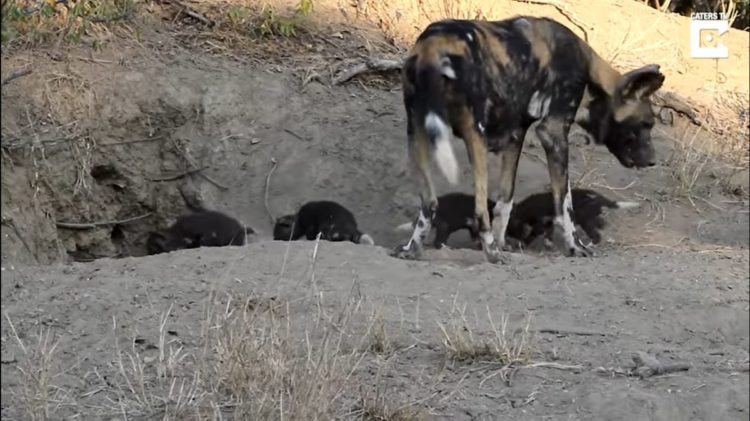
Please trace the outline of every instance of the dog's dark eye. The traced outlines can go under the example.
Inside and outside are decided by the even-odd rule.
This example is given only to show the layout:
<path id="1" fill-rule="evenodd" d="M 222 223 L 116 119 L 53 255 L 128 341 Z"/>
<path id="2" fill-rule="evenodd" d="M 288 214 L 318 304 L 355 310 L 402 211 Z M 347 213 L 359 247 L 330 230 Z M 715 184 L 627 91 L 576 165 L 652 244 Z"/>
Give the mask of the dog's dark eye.
<path id="1" fill-rule="evenodd" d="M 642 125 L 643 128 L 649 130 L 653 128 L 654 124 L 653 122 L 643 122 Z"/>

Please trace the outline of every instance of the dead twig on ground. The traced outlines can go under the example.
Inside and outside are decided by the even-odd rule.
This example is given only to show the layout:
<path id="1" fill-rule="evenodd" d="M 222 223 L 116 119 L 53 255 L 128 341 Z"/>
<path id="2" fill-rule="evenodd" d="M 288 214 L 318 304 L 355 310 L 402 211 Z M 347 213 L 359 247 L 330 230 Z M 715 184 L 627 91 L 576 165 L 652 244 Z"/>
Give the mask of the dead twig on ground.
<path id="1" fill-rule="evenodd" d="M 94 229 L 98 227 L 104 226 L 115 225 L 123 224 L 132 222 L 149 217 L 153 214 L 150 212 L 142 215 L 121 220 L 84 223 L 56 222 L 56 227 L 61 228 L 75 230 L 81 230 Z"/>
<path id="2" fill-rule="evenodd" d="M 184 14 L 197 20 L 206 25 L 210 28 L 214 26 L 215 23 L 201 14 L 177 0 L 161 0 L 165 3 L 171 4 L 178 7 L 180 9 L 180 13 L 184 13 Z"/>
<path id="3" fill-rule="evenodd" d="M 156 136 L 154 137 L 127 141 L 117 142 L 105 143 L 101 143 L 97 144 L 98 147 L 109 146 L 114 146 L 131 144 L 149 142 L 153 141 L 162 140 L 166 138 L 163 136 Z"/>
<path id="4" fill-rule="evenodd" d="M 303 141 L 309 141 L 309 139 L 307 139 L 298 134 L 290 129 L 286 128 L 283 129 L 283 130 L 296 138 Z"/>
<path id="5" fill-rule="evenodd" d="M 638 351 L 631 356 L 632 359 L 636 366 L 630 372 L 638 376 L 642 379 L 658 375 L 666 374 L 681 371 L 688 371 L 691 365 L 684 363 L 663 363 L 656 358 L 647 353 L 642 351 Z"/>
<path id="6" fill-rule="evenodd" d="M 202 166 L 204 167 L 190 169 L 180 173 L 172 175 L 167 176 L 163 176 L 151 178 L 148 180 L 156 182 L 171 181 L 176 180 L 195 173 L 200 172 L 206 169 L 210 168 L 210 166 Z"/>
<path id="7" fill-rule="evenodd" d="M 109 23 L 117 21 L 129 19 L 133 16 L 132 12 L 128 11 L 111 17 L 97 16 L 91 16 L 86 18 L 86 20 L 92 23 Z"/>
<path id="8" fill-rule="evenodd" d="M 699 118 L 695 111 L 695 107 L 689 104 L 688 100 L 681 96 L 673 92 L 668 91 L 654 92 L 654 104 L 660 107 L 670 109 L 686 117 L 694 124 L 702 127 L 703 123 Z"/>
<path id="9" fill-rule="evenodd" d="M 91 57 L 73 56 L 72 57 L 72 58 L 83 61 L 99 64 L 113 64 L 114 62 L 109 60 L 97 59 Z"/>
<path id="10" fill-rule="evenodd" d="M 227 190 L 230 188 L 229 187 L 213 179 L 209 176 L 203 172 L 198 172 L 199 175 L 222 190 Z"/>
<path id="11" fill-rule="evenodd" d="M 272 224 L 276 224 L 276 219 L 271 212 L 268 199 L 269 199 L 270 182 L 272 174 L 277 167 L 277 163 L 276 159 L 272 157 L 271 160 L 272 166 L 267 175 L 265 184 L 264 199 L 264 205 L 267 212 L 271 220 Z"/>
<path id="12" fill-rule="evenodd" d="M 597 367 L 594 371 L 595 373 L 600 374 L 605 374 L 611 376 L 615 376 L 617 375 L 626 377 L 630 374 L 625 370 L 621 368 L 615 367 Z"/>
<path id="13" fill-rule="evenodd" d="M 26 68 L 24 69 L 19 69 L 12 72 L 9 76 L 2 80 L 2 82 L 0 86 L 4 86 L 8 83 L 15 79 L 31 74 L 34 71 L 30 68 Z"/>
<path id="14" fill-rule="evenodd" d="M 571 371 L 578 372 L 583 371 L 585 367 L 581 365 L 571 365 L 561 364 L 553 362 L 534 362 L 527 365 L 523 366 L 523 368 L 550 368 L 567 371 Z"/>
<path id="15" fill-rule="evenodd" d="M 370 72 L 380 72 L 396 70 L 400 70 L 403 65 L 403 60 L 376 59 L 372 58 L 365 62 L 355 66 L 339 74 L 340 75 L 333 80 L 334 85 L 338 85 L 351 79 L 360 74 Z"/>
<path id="16" fill-rule="evenodd" d="M 583 330 L 576 330 L 553 328 L 541 328 L 537 330 L 540 333 L 549 333 L 559 335 L 565 335 L 588 336 L 607 336 L 607 334 L 603 332 Z"/>
<path id="17" fill-rule="evenodd" d="M 586 28 L 582 22 L 577 18 L 562 4 L 555 1 L 549 0 L 513 0 L 520 2 L 529 4 L 544 5 L 548 5 L 553 7 L 561 14 L 582 31 L 585 41 L 588 42 L 588 32 Z"/>

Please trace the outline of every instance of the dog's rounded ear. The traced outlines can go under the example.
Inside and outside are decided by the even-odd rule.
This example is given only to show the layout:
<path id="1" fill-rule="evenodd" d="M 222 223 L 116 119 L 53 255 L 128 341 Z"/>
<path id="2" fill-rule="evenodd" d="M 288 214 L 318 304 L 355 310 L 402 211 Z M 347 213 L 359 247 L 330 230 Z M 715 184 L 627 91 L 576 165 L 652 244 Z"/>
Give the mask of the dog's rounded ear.
<path id="1" fill-rule="evenodd" d="M 294 224 L 296 219 L 296 215 L 294 214 L 288 214 L 290 215 L 285 215 L 277 219 L 276 224 L 279 225 L 290 227 Z"/>
<path id="2" fill-rule="evenodd" d="M 666 76 L 660 72 L 660 66 L 657 64 L 650 64 L 626 73 L 621 78 L 618 85 L 618 89 L 621 99 L 626 100 L 640 100 L 646 98 L 651 95 L 662 86 Z"/>

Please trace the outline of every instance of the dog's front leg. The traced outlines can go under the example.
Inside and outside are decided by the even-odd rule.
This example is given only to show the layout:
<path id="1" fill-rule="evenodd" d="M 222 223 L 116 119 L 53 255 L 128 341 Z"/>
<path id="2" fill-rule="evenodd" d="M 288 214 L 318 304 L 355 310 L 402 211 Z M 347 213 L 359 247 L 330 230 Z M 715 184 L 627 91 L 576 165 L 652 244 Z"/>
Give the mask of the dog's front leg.
<path id="1" fill-rule="evenodd" d="M 554 117 L 550 116 L 543 119 L 535 130 L 545 150 L 553 198 L 555 215 L 553 225 L 553 242 L 566 256 L 590 256 L 594 253 L 581 242 L 575 228 L 572 198 L 568 172 L 568 142 L 567 138 L 572 118 Z"/>

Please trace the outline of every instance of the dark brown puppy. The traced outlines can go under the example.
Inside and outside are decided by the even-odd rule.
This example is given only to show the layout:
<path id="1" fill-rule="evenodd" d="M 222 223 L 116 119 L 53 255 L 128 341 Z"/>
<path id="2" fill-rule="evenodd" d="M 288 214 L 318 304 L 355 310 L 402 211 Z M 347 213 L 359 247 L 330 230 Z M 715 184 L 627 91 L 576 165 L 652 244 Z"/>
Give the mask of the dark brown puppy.
<path id="1" fill-rule="evenodd" d="M 293 233 L 296 220 L 296 214 L 288 214 L 280 217 L 276 219 L 273 230 L 273 239 L 287 241 L 292 240 Z"/>
<path id="2" fill-rule="evenodd" d="M 321 239 L 329 241 L 348 241 L 359 244 L 366 244 L 373 245 L 375 241 L 367 234 L 363 233 L 359 230 L 354 215 L 342 205 L 333 201 L 324 200 L 308 202 L 301 206 L 296 215 L 285 215 L 277 220 L 274 227 L 274 240 L 297 240 L 304 237 L 308 240 L 314 240 L 320 232 Z"/>
<path id="3" fill-rule="evenodd" d="M 507 229 L 507 236 L 518 240 L 527 246 L 541 236 L 549 237 L 552 233 L 555 214 L 553 197 L 551 192 L 531 194 L 516 205 L 512 210 Z M 584 231 L 594 244 L 598 244 L 601 240 L 600 230 L 606 225 L 602 215 L 604 208 L 617 209 L 633 208 L 640 205 L 636 202 L 614 201 L 593 190 L 585 189 L 571 189 L 574 213 L 574 222 L 581 226 Z"/>
<path id="4" fill-rule="evenodd" d="M 472 240 L 479 240 L 479 233 L 477 221 L 475 214 L 475 199 L 473 195 L 455 192 L 438 197 L 438 207 L 431 225 L 435 230 L 434 247 L 437 249 L 444 247 L 450 235 L 459 230 L 464 229 L 468 230 Z M 408 231 L 414 229 L 416 223 L 405 223 L 400 225 L 395 229 L 398 231 Z M 495 205 L 494 201 L 488 199 L 487 205 L 491 208 Z"/>
<path id="5" fill-rule="evenodd" d="M 166 229 L 150 232 L 146 243 L 146 247 L 149 255 L 163 253 L 183 249 L 202 247 L 218 247 L 232 245 L 244 245 L 246 241 L 246 235 L 255 233 L 252 228 L 243 226 L 239 221 L 219 211 L 207 210 L 202 210 L 197 212 L 184 215 L 178 218 L 176 222 Z"/>

